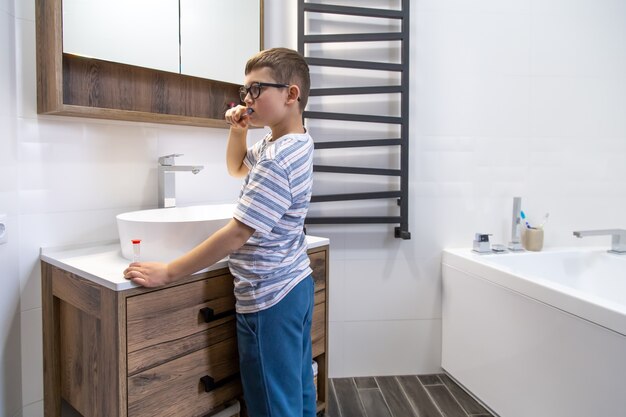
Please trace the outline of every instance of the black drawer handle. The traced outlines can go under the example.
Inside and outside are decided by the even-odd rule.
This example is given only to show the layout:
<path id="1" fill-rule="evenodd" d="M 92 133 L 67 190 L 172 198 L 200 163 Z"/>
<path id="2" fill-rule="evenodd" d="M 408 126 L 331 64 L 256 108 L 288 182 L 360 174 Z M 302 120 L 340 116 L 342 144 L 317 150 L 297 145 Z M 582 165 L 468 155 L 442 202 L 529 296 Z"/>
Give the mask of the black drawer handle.
<path id="1" fill-rule="evenodd" d="M 204 385 L 205 392 L 210 392 L 240 378 L 239 372 L 234 374 L 227 377 L 223 379 L 218 382 L 215 382 L 214 378 L 208 375 L 206 375 L 200 378 L 200 382 Z"/>
<path id="2" fill-rule="evenodd" d="M 209 307 L 205 307 L 201 309 L 200 308 L 200 313 L 206 323 L 217 320 L 221 318 L 226 317 L 235 313 L 235 310 L 231 310 L 216 314 L 215 313 L 213 309 Z"/>
<path id="3" fill-rule="evenodd" d="M 204 387 L 205 392 L 209 392 L 215 389 L 216 383 L 215 385 L 215 381 L 211 376 L 207 375 L 200 378 L 201 383 L 205 386 Z"/>

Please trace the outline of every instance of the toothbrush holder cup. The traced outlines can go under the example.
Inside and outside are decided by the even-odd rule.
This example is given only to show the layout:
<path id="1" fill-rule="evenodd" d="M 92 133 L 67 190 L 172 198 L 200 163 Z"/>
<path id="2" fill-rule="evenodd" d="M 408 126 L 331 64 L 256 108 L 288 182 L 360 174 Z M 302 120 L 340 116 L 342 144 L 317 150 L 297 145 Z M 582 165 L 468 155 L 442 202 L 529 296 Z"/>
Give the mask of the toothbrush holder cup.
<path id="1" fill-rule="evenodd" d="M 525 249 L 529 251 L 541 251 L 543 247 L 544 237 L 544 230 L 537 228 L 525 228 L 522 237 L 522 243 Z"/>

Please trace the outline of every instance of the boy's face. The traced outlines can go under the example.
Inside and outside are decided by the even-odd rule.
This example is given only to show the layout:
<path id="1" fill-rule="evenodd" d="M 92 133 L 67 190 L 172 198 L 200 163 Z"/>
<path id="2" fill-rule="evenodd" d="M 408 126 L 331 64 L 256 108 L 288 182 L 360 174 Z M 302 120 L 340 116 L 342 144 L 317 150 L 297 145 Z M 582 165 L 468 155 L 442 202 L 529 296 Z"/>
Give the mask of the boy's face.
<path id="1" fill-rule="evenodd" d="M 251 94 L 247 94 L 245 100 L 246 106 L 251 108 L 255 111 L 249 117 L 249 123 L 254 126 L 273 126 L 279 123 L 286 117 L 288 109 L 287 105 L 289 98 L 289 87 L 262 86 L 258 98 L 252 98 Z M 272 78 L 270 69 L 266 67 L 254 69 L 244 77 L 244 86 L 247 87 L 254 83 L 270 83 L 275 84 L 278 82 Z"/>

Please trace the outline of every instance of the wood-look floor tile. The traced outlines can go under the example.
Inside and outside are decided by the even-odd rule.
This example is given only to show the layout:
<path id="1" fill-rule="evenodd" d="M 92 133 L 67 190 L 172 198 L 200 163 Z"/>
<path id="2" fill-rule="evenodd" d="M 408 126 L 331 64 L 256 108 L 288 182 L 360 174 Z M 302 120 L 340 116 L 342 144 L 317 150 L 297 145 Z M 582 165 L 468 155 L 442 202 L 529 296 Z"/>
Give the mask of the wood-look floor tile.
<path id="1" fill-rule="evenodd" d="M 333 380 L 329 378 L 328 383 L 329 383 L 328 390 L 328 394 L 329 398 L 327 403 L 326 416 L 329 417 L 342 417 L 339 408 Z"/>
<path id="2" fill-rule="evenodd" d="M 399 383 L 395 377 L 376 377 L 376 381 L 389 407 L 393 417 L 417 417 L 408 399 L 401 388 Z"/>
<path id="3" fill-rule="evenodd" d="M 489 415 L 488 411 L 464 390 L 458 385 L 446 374 L 442 374 L 441 379 L 446 387 L 447 387 L 460 404 L 468 414 L 484 414 Z"/>
<path id="4" fill-rule="evenodd" d="M 424 386 L 429 385 L 443 384 L 442 383 L 440 379 L 438 374 L 431 374 L 429 375 L 419 375 L 417 376 L 421 382 Z"/>
<path id="5" fill-rule="evenodd" d="M 390 413 L 389 409 L 381 392 L 379 389 L 359 389 L 358 392 L 366 412 L 366 417 L 392 417 Z"/>
<path id="6" fill-rule="evenodd" d="M 425 387 L 431 396 L 440 410 L 441 410 L 445 417 L 467 417 L 466 413 L 451 394 L 445 385 L 432 385 Z"/>
<path id="7" fill-rule="evenodd" d="M 335 378 L 333 381 L 337 398 L 338 407 L 341 417 L 361 417 L 365 416 L 365 412 L 357 391 L 353 378 Z"/>
<path id="8" fill-rule="evenodd" d="M 374 377 L 355 377 L 354 379 L 357 387 L 358 389 L 369 388 L 378 388 L 378 386 L 376 382 Z"/>
<path id="9" fill-rule="evenodd" d="M 400 384 L 403 388 L 409 400 L 417 411 L 418 417 L 442 417 L 442 415 L 431 400 L 426 391 L 416 376 L 401 376 L 397 378 Z"/>

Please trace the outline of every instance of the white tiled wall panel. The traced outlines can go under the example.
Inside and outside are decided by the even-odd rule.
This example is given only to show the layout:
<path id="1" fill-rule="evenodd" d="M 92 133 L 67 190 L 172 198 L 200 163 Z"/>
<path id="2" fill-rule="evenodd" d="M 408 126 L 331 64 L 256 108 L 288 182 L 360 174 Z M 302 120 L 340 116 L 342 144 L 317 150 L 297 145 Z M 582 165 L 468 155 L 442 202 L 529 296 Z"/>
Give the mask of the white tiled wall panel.
<path id="1" fill-rule="evenodd" d="M 4 12 L 5 14 L 13 16 L 15 13 L 15 5 L 13 0 L 0 0 L 0 12 Z"/>
<path id="2" fill-rule="evenodd" d="M 22 413 L 15 417 L 39 417 L 43 416 L 43 401 L 39 401 L 37 402 L 25 405 L 22 411 Z"/>
<path id="3" fill-rule="evenodd" d="M 42 331 L 37 331 L 42 328 L 42 308 L 35 308 L 21 312 L 21 322 L 22 328 L 21 347 L 23 359 L 22 362 L 22 400 L 24 405 L 35 403 L 39 401 L 43 398 L 43 380 L 40 378 L 33 378 L 34 375 L 43 375 L 43 360 Z"/>
<path id="4" fill-rule="evenodd" d="M 17 91 L 15 85 L 15 13 L 13 0 L 1 0 L 0 6 L 0 78 L 0 214 L 4 215 L 8 242 L 0 246 L 0 341 L 0 411 L 0 415 L 12 416 L 19 412 L 22 406 L 21 379 L 20 306 L 20 290 L 18 268 L 18 249 L 19 241 L 18 218 L 19 208 L 17 200 L 17 179 L 18 163 L 16 143 L 16 99 Z"/>
<path id="5" fill-rule="evenodd" d="M 618 0 L 479 0 L 423 0 L 411 3 L 411 82 L 410 241 L 395 240 L 390 225 L 308 226 L 309 233 L 330 237 L 330 373 L 332 377 L 437 372 L 440 364 L 440 252 L 443 247 L 469 246 L 475 232 L 493 233 L 493 241 L 505 243 L 509 239 L 512 196 L 521 195 L 525 212 L 535 221 L 550 211 L 545 246 L 608 245 L 607 239 L 577 240 L 571 235 L 572 229 L 626 227 L 626 117 L 626 2 Z M 167 153 L 183 153 L 179 163 L 205 165 L 198 175 L 183 173 L 177 177 L 178 204 L 233 201 L 238 196 L 240 181 L 227 177 L 224 160 L 226 136 L 225 130 L 42 116 L 36 115 L 34 0 L 0 0 L 0 42 L 10 48 L 0 48 L 0 213 L 8 213 L 9 243 L 0 247 L 0 293 L 2 356 L 9 359 L 0 365 L 0 415 L 42 417 L 41 318 L 39 247 L 113 239 L 117 236 L 114 219 L 117 213 L 156 206 L 156 157 Z M 266 0 L 266 46 L 295 46 L 296 24 L 279 28 L 271 19 L 295 22 L 295 1 L 285 8 L 282 0 Z M 324 151 L 316 154 L 316 162 L 381 167 L 398 163 L 397 153 L 352 149 L 348 152 Z M 309 123 L 310 132 L 322 142 L 339 134 L 351 139 L 372 138 L 395 133 L 382 126 L 357 127 L 328 121 Z M 316 176 L 315 193 L 364 191 L 371 181 L 378 187 L 394 188 L 393 180 L 352 177 L 350 186 L 337 181 L 333 175 L 321 174 Z M 398 208 L 378 202 L 313 205 L 312 213 L 347 215 L 355 210 L 391 212 Z M 381 75 L 363 74 L 358 79 L 314 68 L 312 81 L 328 86 L 334 81 L 365 85 Z M 361 111 L 372 105 L 388 115 L 399 111 L 387 100 L 350 101 L 351 111 Z M 318 109 L 342 109 L 334 99 L 310 101 Z M 371 59 L 389 58 L 397 52 L 374 45 Z M 397 5 L 398 1 L 368 0 L 367 5 Z M 250 143 L 264 136 L 264 129 L 254 130 Z"/>
<path id="6" fill-rule="evenodd" d="M 439 371 L 440 358 L 441 320 L 408 320 L 370 321 L 354 321 L 334 322 L 330 323 L 330 367 L 342 375 L 361 376 L 384 375 L 406 375 L 424 373 L 433 373 Z M 340 343 L 336 343 L 335 336 Z"/>

